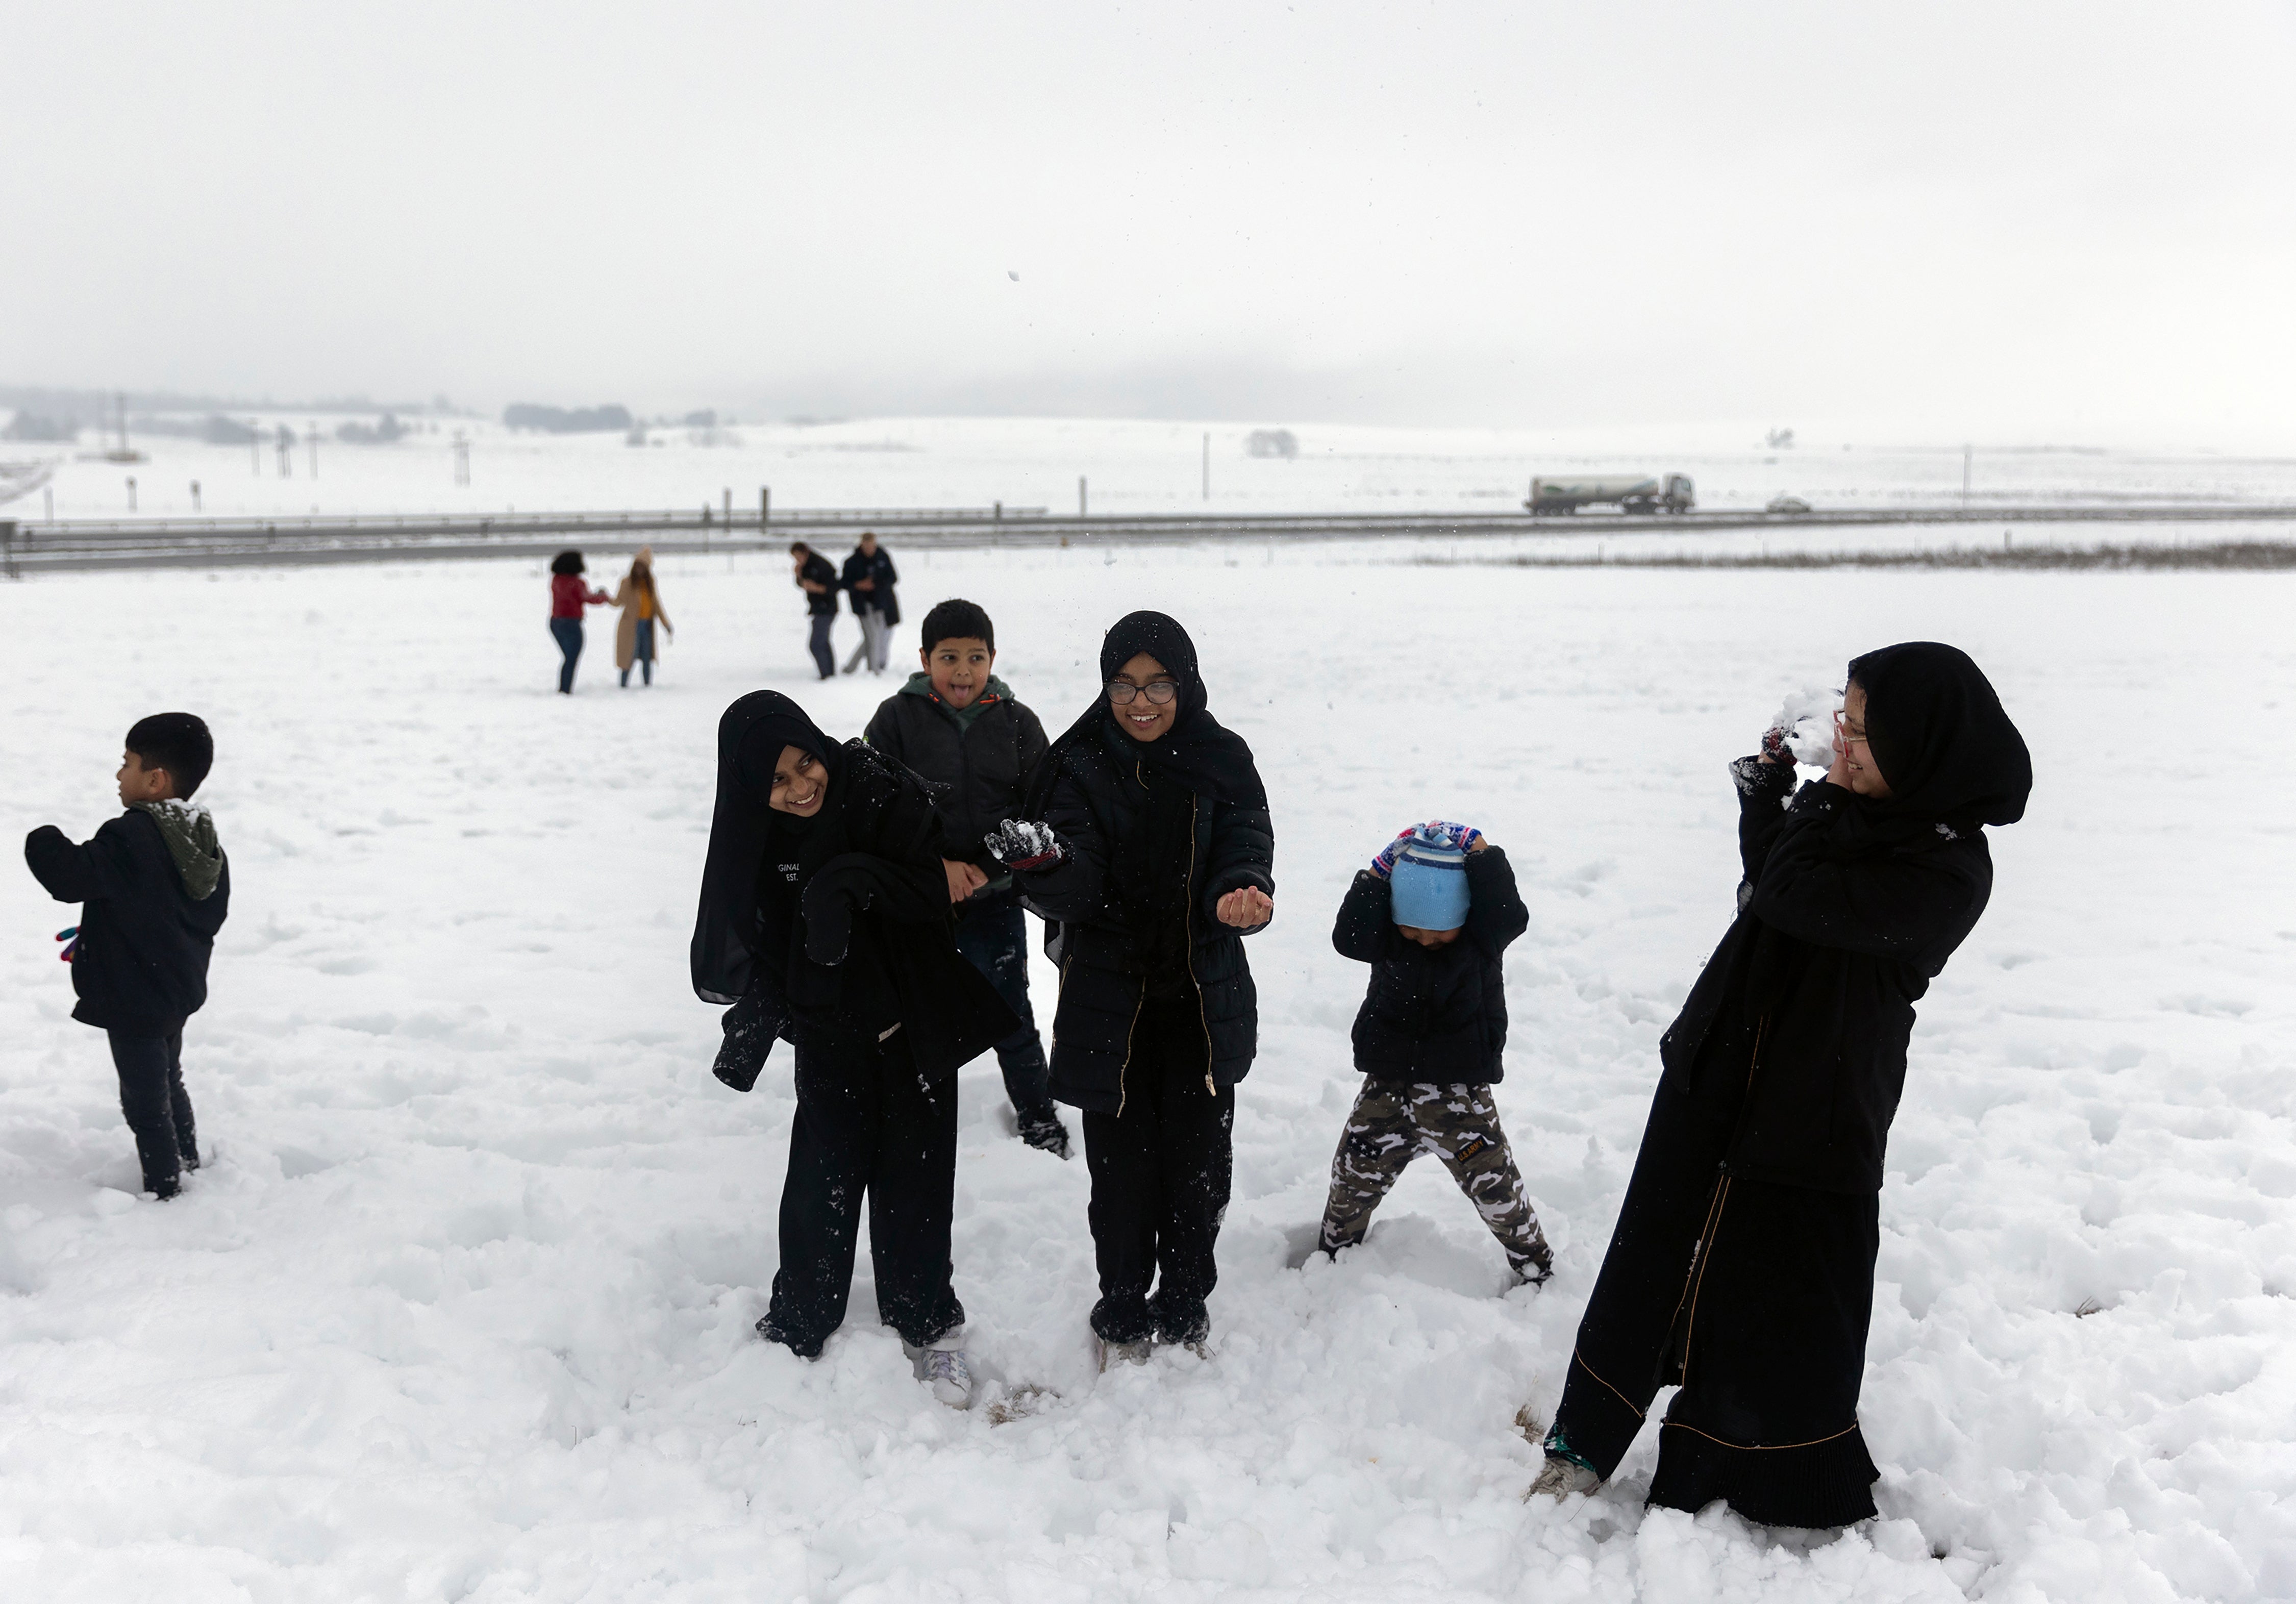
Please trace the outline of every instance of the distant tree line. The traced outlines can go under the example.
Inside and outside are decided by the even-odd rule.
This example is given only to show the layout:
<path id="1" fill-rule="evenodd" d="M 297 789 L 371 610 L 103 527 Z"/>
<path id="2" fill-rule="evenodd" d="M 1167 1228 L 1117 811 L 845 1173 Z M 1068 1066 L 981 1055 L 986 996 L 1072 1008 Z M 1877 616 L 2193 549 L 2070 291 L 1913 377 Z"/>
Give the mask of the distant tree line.
<path id="1" fill-rule="evenodd" d="M 627 431 L 632 428 L 633 419 L 627 407 L 616 405 L 571 409 L 525 403 L 510 405 L 504 413 L 503 422 L 512 430 L 532 430 L 553 433 Z"/>

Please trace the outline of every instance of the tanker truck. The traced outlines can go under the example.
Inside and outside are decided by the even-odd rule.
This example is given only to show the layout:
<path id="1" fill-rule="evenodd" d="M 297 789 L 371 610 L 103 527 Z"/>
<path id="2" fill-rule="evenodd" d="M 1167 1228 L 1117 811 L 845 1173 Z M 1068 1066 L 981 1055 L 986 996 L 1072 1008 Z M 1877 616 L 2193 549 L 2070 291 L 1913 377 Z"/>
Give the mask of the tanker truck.
<path id="1" fill-rule="evenodd" d="M 1571 513 L 1587 505 L 1615 504 L 1629 514 L 1686 511 L 1695 506 L 1693 482 L 1688 475 L 1670 473 L 1660 478 L 1647 476 L 1607 476 L 1565 479 L 1533 478 L 1526 506 L 1532 514 Z"/>

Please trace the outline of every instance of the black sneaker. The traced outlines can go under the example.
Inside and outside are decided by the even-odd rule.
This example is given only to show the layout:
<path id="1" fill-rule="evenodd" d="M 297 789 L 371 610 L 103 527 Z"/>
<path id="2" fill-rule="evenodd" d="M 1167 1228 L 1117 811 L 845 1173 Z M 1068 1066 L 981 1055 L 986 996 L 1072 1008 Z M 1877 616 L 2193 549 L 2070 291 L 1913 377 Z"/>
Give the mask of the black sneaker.
<path id="1" fill-rule="evenodd" d="M 1047 1105 L 1043 1110 L 1021 1113 L 1018 1117 L 1019 1134 L 1025 1143 L 1034 1149 L 1049 1152 L 1064 1160 L 1071 1156 L 1070 1133 L 1051 1107 Z"/>

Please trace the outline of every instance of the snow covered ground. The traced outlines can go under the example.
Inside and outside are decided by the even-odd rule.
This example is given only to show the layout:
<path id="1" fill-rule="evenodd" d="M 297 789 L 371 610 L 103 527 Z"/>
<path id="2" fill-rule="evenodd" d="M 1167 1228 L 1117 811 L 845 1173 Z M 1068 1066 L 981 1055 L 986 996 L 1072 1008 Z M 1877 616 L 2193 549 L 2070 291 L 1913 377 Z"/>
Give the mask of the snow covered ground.
<path id="1" fill-rule="evenodd" d="M 1282 551 L 922 554 L 907 565 L 907 606 L 967 593 L 997 613 L 1007 676 L 1054 723 L 1084 704 L 1100 629 L 1130 606 L 1163 605 L 1195 630 L 1217 708 L 1259 751 L 1277 812 L 1278 921 L 1254 945 L 1263 1054 L 1242 1091 L 1213 1354 L 1096 1378 L 1083 1322 L 1094 1292 L 1082 1170 L 1019 1145 L 988 1061 L 965 1073 L 955 1263 L 980 1358 L 1013 1420 L 932 1404 L 874 1317 L 865 1262 L 849 1326 L 811 1366 L 756 1340 L 791 1105 L 784 1052 L 747 1098 L 709 1076 L 717 1022 L 684 973 L 719 708 L 759 683 L 796 689 L 831 730 L 855 732 L 888 683 L 807 684 L 798 599 L 779 563 L 671 559 L 661 579 L 680 633 L 652 692 L 614 690 L 602 612 L 577 696 L 554 697 L 540 564 L 59 577 L 0 588 L 18 678 L 0 716 L 12 830 L 108 817 L 120 732 L 140 713 L 189 706 L 218 732 L 210 800 L 234 858 L 236 903 L 185 1057 L 210 1163 L 174 1204 L 143 1202 L 100 1035 L 75 1025 L 51 934 L 71 918 L 20 872 L 0 877 L 0 1563 L 9 1596 L 48 1600 L 2243 1600 L 2296 1595 L 2296 834 L 2295 659 L 2279 579 L 2186 575 L 1568 571 L 1328 564 Z M 1643 1510 L 1650 1442 L 1602 1495 L 1566 1510 L 1520 1502 L 1547 1416 L 1644 1118 L 1660 1033 L 1731 913 L 1734 806 L 1725 770 L 1789 690 L 1832 681 L 1853 651 L 1910 636 L 1960 642 L 1989 669 L 2036 756 L 2030 817 L 1997 836 L 1993 907 L 1924 1003 L 1889 1176 L 1865 1412 L 1884 1517 L 1833 1538 Z M 1330 918 L 1354 866 L 1401 823 L 1432 814 L 1477 822 L 1515 856 L 1534 921 L 1508 963 L 1515 1033 L 1500 1102 L 1562 1265 L 1545 1293 L 1504 1292 L 1501 1256 L 1437 1166 L 1415 1168 L 1346 1262 L 1293 1268 L 1355 1082 L 1345 1037 L 1363 976 L 1328 948 Z"/>
<path id="2" fill-rule="evenodd" d="M 249 414 L 266 433 L 261 450 L 144 433 L 131 437 L 147 462 L 109 463 L 94 427 L 73 447 L 0 445 L 0 459 L 55 459 L 53 484 L 13 502 L 1 517 L 110 518 L 129 511 L 129 477 L 143 516 L 189 515 L 197 479 L 201 510 L 215 514 L 617 510 L 718 507 L 729 489 L 737 511 L 754 512 L 760 487 L 770 487 L 776 508 L 1028 505 L 1072 512 L 1083 477 L 1095 513 L 1520 511 L 1531 475 L 1691 473 L 1702 507 L 1748 510 L 1789 492 L 1825 508 L 1948 503 L 1963 493 L 1962 446 L 1876 432 L 1803 430 L 1798 446 L 1769 449 L 1757 424 L 1636 430 L 1441 430 L 1294 424 L 1295 459 L 1250 456 L 1250 423 L 1039 419 L 868 419 L 815 425 L 756 423 L 705 430 L 650 429 L 645 447 L 628 446 L 619 432 L 551 437 L 467 418 L 412 420 L 416 431 L 391 446 L 348 446 L 334 438 L 343 415 Z M 2108 447 L 1977 443 L 1969 485 L 1975 505 L 2173 501 L 2296 502 L 2296 456 L 2121 444 Z M 272 442 L 278 427 L 322 434 L 316 479 L 308 450 L 299 444 L 284 479 Z M 455 436 L 468 437 L 470 483 L 456 484 Z M 1210 436 L 1210 495 L 1203 479 Z"/>

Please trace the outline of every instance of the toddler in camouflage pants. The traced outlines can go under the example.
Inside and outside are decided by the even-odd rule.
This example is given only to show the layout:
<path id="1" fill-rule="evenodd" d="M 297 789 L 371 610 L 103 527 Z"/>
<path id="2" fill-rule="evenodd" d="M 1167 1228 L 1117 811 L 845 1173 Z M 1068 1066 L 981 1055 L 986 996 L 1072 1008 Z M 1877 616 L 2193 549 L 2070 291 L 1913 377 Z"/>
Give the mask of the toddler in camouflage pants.
<path id="1" fill-rule="evenodd" d="M 1498 1118 L 1490 1087 L 1501 1078 L 1506 1027 L 1501 954 L 1529 925 L 1505 855 L 1469 827 L 1437 821 L 1406 831 L 1358 874 L 1342 903 L 1332 938 L 1341 954 L 1372 965 L 1369 987 L 1353 1029 L 1355 1067 L 1366 1076 L 1335 1156 L 1319 1242 L 1327 1254 L 1362 1241 L 1375 1209 L 1410 1162 L 1426 1152 L 1439 1156 L 1499 1240 L 1520 1282 L 1546 1281 L 1553 1261 Z"/>

